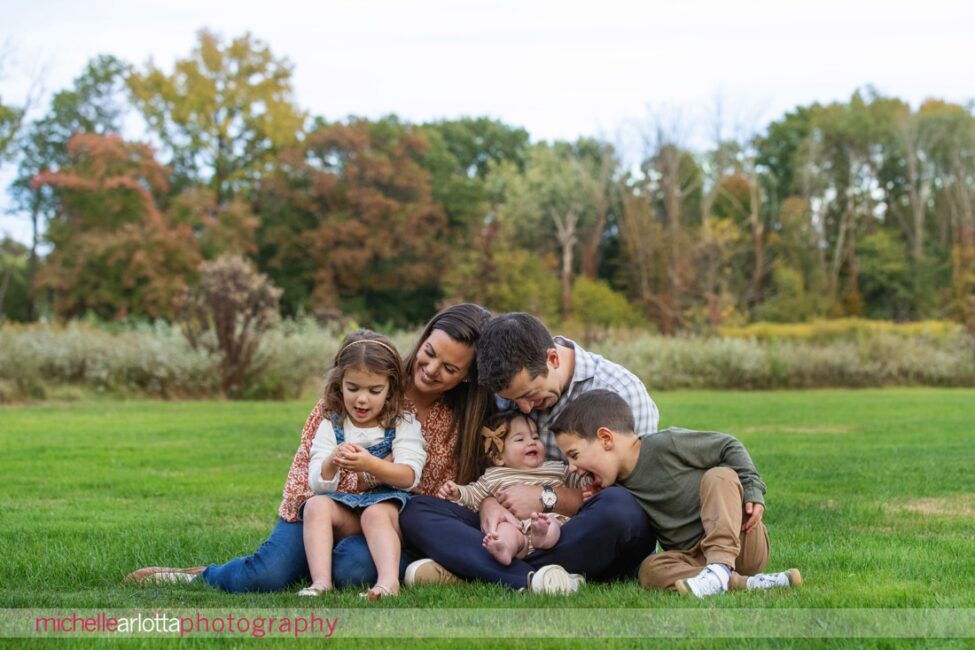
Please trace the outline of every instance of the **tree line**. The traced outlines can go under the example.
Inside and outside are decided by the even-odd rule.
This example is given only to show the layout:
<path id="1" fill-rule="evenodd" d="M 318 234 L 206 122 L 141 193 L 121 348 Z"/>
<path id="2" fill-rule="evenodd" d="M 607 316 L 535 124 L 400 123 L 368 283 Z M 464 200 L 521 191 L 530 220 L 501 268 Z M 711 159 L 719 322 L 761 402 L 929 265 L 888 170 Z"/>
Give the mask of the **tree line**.
<path id="1" fill-rule="evenodd" d="M 642 131 L 639 164 L 624 162 L 615 144 L 592 136 L 572 141 L 534 142 L 526 130 L 489 118 L 463 118 L 413 124 L 393 116 L 372 120 L 353 117 L 333 122 L 306 113 L 295 103 L 291 65 L 250 34 L 228 41 L 204 29 L 191 53 L 167 70 L 99 55 L 33 122 L 0 100 L 0 154 L 18 167 L 10 193 L 17 210 L 30 216 L 33 240 L 29 247 L 7 239 L 0 244 L 0 302 L 3 318 L 27 321 L 43 316 L 174 319 L 181 295 L 197 283 L 202 263 L 224 255 L 242 256 L 280 288 L 282 315 L 351 316 L 364 323 L 400 325 L 423 322 L 438 306 L 453 301 L 475 301 L 497 310 L 527 310 L 549 320 L 596 326 L 654 326 L 664 333 L 705 330 L 723 324 L 857 316 L 901 321 L 946 318 L 975 325 L 975 123 L 971 107 L 931 99 L 916 108 L 867 87 L 845 102 L 799 106 L 755 133 L 727 138 L 718 130 L 710 147 L 689 148 L 673 120 L 649 118 Z M 141 142 L 122 138 L 128 115 L 138 115 L 146 130 Z"/>

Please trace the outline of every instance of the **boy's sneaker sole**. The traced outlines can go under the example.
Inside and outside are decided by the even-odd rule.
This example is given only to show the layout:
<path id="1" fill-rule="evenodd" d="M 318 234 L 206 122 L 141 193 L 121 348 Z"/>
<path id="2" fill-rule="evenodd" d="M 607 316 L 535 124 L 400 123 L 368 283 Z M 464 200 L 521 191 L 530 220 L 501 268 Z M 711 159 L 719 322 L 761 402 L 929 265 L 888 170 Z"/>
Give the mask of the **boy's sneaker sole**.
<path id="1" fill-rule="evenodd" d="M 561 565 L 548 565 L 541 567 L 538 571 L 529 573 L 527 591 L 531 593 L 537 593 L 567 595 L 577 592 L 580 586 L 585 583 L 585 578 L 581 575 L 568 573 Z"/>

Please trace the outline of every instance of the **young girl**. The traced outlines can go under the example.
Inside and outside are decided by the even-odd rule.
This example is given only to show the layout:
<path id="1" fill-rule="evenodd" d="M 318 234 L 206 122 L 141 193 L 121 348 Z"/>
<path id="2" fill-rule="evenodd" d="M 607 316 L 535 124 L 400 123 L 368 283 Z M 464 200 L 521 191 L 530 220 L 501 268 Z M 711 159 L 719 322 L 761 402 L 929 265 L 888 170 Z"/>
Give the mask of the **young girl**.
<path id="1" fill-rule="evenodd" d="M 378 573 L 377 583 L 361 596 L 373 600 L 398 594 L 401 535 L 398 522 L 399 511 L 409 498 L 408 492 L 418 484 L 426 458 L 420 426 L 410 413 L 404 413 L 405 374 L 400 356 L 387 338 L 368 330 L 359 330 L 345 337 L 326 381 L 324 403 L 328 415 L 318 428 L 311 446 L 308 479 L 310 489 L 317 494 L 303 505 L 303 538 L 313 585 L 298 592 L 301 596 L 317 596 L 333 588 L 331 566 L 333 546 L 337 540 L 355 534 L 364 534 Z M 341 486 L 365 484 L 366 491 L 354 493 L 338 491 Z"/>
<path id="2" fill-rule="evenodd" d="M 535 422 L 520 412 L 507 411 L 494 415 L 482 429 L 485 453 L 494 467 L 489 467 L 475 483 L 459 486 L 452 481 L 444 482 L 437 495 L 477 511 L 485 498 L 495 496 L 507 487 L 517 484 L 540 485 L 546 488 L 565 486 L 582 488 L 582 478 L 571 472 L 565 463 L 544 460 L 544 447 L 539 437 Z M 535 512 L 518 527 L 503 521 L 496 531 L 484 536 L 483 545 L 500 564 L 510 565 L 513 558 L 521 559 L 536 549 L 552 548 L 559 541 L 561 525 L 569 518 L 556 513 L 539 513 Z"/>

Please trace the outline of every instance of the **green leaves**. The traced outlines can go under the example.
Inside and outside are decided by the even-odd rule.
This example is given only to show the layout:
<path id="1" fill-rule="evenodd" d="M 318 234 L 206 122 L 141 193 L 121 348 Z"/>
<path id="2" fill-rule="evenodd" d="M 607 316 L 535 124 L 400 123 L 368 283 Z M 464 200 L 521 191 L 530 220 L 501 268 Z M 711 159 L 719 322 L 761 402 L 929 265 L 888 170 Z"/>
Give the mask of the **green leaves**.
<path id="1" fill-rule="evenodd" d="M 304 115 L 294 104 L 290 62 L 274 57 L 267 46 L 247 33 L 225 45 L 215 33 L 203 30 L 199 33 L 197 46 L 188 58 L 177 61 L 172 72 L 167 74 L 150 62 L 143 72 L 132 73 L 128 81 L 133 100 L 146 119 L 151 129 L 171 151 L 176 172 L 194 182 L 207 184 L 221 203 L 235 196 L 248 197 L 276 151 L 295 143 L 303 127 Z"/>

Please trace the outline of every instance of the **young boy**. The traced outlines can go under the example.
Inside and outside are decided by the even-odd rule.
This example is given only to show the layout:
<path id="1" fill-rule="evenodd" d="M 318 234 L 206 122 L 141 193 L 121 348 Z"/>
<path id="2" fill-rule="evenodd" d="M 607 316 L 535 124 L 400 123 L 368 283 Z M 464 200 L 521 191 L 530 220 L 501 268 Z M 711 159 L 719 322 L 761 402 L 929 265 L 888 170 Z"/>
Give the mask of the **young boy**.
<path id="1" fill-rule="evenodd" d="M 647 589 L 672 589 L 701 598 L 733 589 L 761 589 L 799 586 L 802 580 L 798 569 L 769 574 L 760 573 L 769 561 L 769 537 L 762 521 L 765 486 L 740 441 L 726 434 L 671 428 L 640 439 L 634 432 L 634 420 L 627 402 L 611 391 L 599 389 L 586 392 L 574 399 L 551 426 L 558 445 L 575 472 L 591 475 L 594 486 L 601 487 L 617 484 L 634 495 L 651 520 L 664 552 L 650 555 L 640 564 L 639 581 Z"/>

